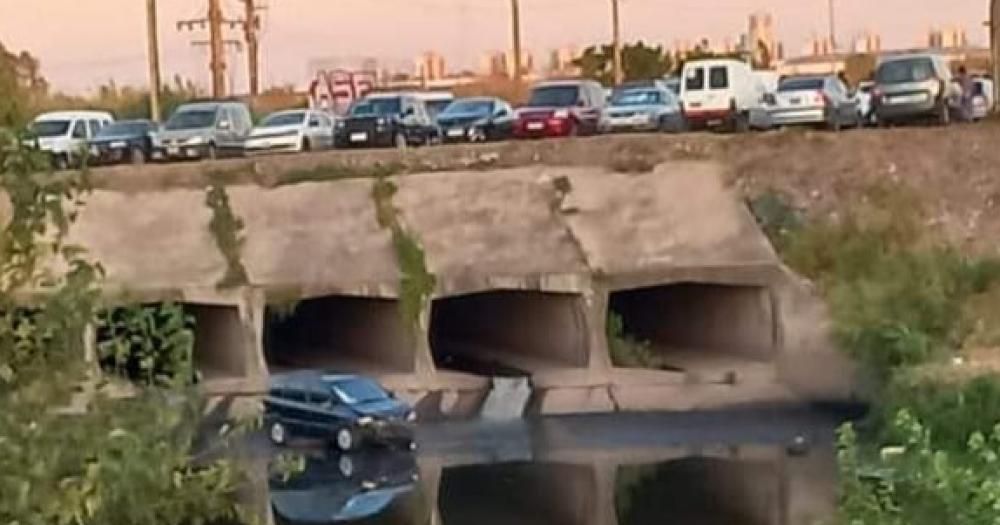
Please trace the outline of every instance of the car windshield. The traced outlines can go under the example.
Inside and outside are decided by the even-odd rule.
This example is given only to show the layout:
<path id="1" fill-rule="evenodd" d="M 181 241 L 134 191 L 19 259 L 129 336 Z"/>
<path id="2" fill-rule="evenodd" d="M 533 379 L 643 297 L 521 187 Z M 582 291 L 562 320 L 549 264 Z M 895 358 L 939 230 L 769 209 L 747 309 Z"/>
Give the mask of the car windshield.
<path id="1" fill-rule="evenodd" d="M 143 135 L 149 132 L 151 125 L 147 122 L 118 122 L 109 125 L 101 129 L 96 136 L 98 138 L 122 136 L 134 136 Z"/>
<path id="2" fill-rule="evenodd" d="M 612 96 L 611 104 L 615 106 L 632 106 L 660 104 L 664 102 L 663 98 L 660 92 L 653 90 L 628 90 L 630 91 L 617 92 Z"/>
<path id="3" fill-rule="evenodd" d="M 576 86 L 549 86 L 547 87 L 540 87 L 533 90 L 531 97 L 527 105 L 530 107 L 566 107 L 575 105 L 579 97 L 580 89 Z"/>
<path id="4" fill-rule="evenodd" d="M 931 58 L 912 58 L 914 59 L 898 60 L 885 63 L 880 66 L 877 71 L 876 76 L 877 81 L 882 84 L 894 84 L 925 81 L 934 78 L 934 67 Z"/>
<path id="5" fill-rule="evenodd" d="M 173 115 L 165 125 L 165 129 L 170 130 L 176 130 L 197 129 L 210 127 L 214 125 L 216 117 L 216 111 L 214 110 L 185 110 L 179 111 Z"/>
<path id="6" fill-rule="evenodd" d="M 387 399 L 389 397 L 388 393 L 377 384 L 371 380 L 359 378 L 340 380 L 332 383 L 332 388 L 339 398 L 345 403 L 349 405 Z"/>
<path id="7" fill-rule="evenodd" d="M 804 91 L 809 90 L 814 91 L 823 89 L 824 79 L 820 78 L 794 78 L 792 79 L 787 79 L 781 82 L 778 89 L 779 92 L 800 91 Z"/>
<path id="8" fill-rule="evenodd" d="M 274 127 L 300 125 L 305 121 L 305 112 L 283 112 L 270 115 L 261 122 L 260 127 Z"/>
<path id="9" fill-rule="evenodd" d="M 364 116 L 387 116 L 398 115 L 401 111 L 401 99 L 397 98 L 376 98 L 362 100 L 353 107 L 350 114 L 355 117 Z"/>
<path id="10" fill-rule="evenodd" d="M 434 100 L 425 102 L 426 107 L 431 116 L 439 114 L 452 104 L 452 100 Z"/>
<path id="11" fill-rule="evenodd" d="M 452 103 L 441 113 L 441 116 L 466 115 L 487 116 L 491 114 L 493 106 L 492 102 L 488 100 L 460 100 Z"/>
<path id="12" fill-rule="evenodd" d="M 71 122 L 67 120 L 47 120 L 43 121 L 37 121 L 31 125 L 31 131 L 34 136 L 41 137 L 49 137 L 62 136 L 66 134 L 70 126 Z"/>

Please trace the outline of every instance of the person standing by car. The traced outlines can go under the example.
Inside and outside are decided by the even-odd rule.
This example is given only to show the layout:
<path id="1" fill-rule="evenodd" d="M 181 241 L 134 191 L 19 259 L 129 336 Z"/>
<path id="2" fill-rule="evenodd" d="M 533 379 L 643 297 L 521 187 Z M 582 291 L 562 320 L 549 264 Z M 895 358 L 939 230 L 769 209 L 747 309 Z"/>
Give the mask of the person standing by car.
<path id="1" fill-rule="evenodd" d="M 973 102 L 975 86 L 973 80 L 968 73 L 964 65 L 959 67 L 956 81 L 959 85 L 961 89 L 961 95 L 959 101 L 960 117 L 963 122 L 969 122 L 973 120 Z"/>

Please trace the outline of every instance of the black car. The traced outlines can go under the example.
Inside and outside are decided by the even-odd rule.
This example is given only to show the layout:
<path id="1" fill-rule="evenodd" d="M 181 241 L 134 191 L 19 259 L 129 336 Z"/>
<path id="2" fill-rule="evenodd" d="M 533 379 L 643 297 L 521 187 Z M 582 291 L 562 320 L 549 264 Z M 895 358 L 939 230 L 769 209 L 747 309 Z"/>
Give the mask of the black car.
<path id="1" fill-rule="evenodd" d="M 153 156 L 153 137 L 158 128 L 157 124 L 149 120 L 128 120 L 115 122 L 100 129 L 94 137 L 89 142 L 91 162 L 99 164 L 112 164 L 126 162 L 131 162 L 135 164 L 142 164 Z"/>
<path id="2" fill-rule="evenodd" d="M 369 96 L 355 103 L 346 117 L 338 121 L 336 129 L 336 146 L 340 148 L 361 147 L 392 147 L 403 148 L 413 145 L 427 145 L 439 140 L 439 131 L 430 116 L 424 103 L 416 97 L 405 95 L 378 94 Z"/>
<path id="3" fill-rule="evenodd" d="M 413 453 L 408 451 L 364 451 L 356 454 L 346 454 L 323 452 L 304 456 L 304 470 L 287 476 L 277 473 L 269 478 L 270 502 L 278 525 L 289 524 L 321 524 L 351 522 L 375 517 L 388 512 L 393 503 L 414 492 L 419 476 L 419 469 Z"/>
<path id="4" fill-rule="evenodd" d="M 313 372 L 300 372 L 279 377 L 274 380 L 265 402 L 265 423 L 271 440 L 278 445 L 286 444 L 293 435 L 330 440 L 342 451 L 357 450 L 367 443 L 400 444 L 409 449 L 415 449 L 414 434 L 415 411 L 406 403 L 397 399 L 373 380 L 354 375 L 326 375 Z"/>
<path id="5" fill-rule="evenodd" d="M 510 105 L 502 99 L 487 97 L 457 99 L 438 115 L 437 122 L 441 130 L 444 142 L 482 142 L 508 139 L 512 137 L 516 116 Z"/>

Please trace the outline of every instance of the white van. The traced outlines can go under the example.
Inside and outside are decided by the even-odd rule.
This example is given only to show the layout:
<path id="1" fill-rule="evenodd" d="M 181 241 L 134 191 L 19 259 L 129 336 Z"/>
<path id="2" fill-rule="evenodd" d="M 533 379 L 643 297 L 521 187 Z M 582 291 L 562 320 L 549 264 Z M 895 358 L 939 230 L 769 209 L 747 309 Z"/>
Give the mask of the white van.
<path id="1" fill-rule="evenodd" d="M 65 169 L 73 165 L 78 165 L 88 154 L 88 141 L 95 137 L 100 129 L 112 123 L 114 119 L 110 113 L 95 111 L 59 111 L 46 113 L 38 116 L 31 125 L 32 138 L 30 144 L 41 151 L 49 154 L 54 168 Z"/>
<path id="2" fill-rule="evenodd" d="M 766 92 L 764 84 L 752 71 L 747 63 L 734 59 L 707 59 L 688 62 L 683 67 L 681 81 L 681 99 L 686 120 L 693 127 L 728 127 L 736 131 L 746 131 L 753 127 L 767 127 L 767 111 L 764 103 Z"/>

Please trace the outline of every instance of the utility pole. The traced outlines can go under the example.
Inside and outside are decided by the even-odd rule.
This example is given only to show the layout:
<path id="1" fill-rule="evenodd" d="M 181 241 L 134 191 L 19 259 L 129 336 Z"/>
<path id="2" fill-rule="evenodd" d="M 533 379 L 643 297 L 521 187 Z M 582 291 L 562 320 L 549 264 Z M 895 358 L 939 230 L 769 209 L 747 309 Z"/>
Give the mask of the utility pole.
<path id="1" fill-rule="evenodd" d="M 991 111 L 995 110 L 997 104 L 1000 99 L 1000 0 L 991 0 L 989 25 L 990 31 L 991 59 L 991 70 L 994 82 L 994 106 Z"/>
<path id="2" fill-rule="evenodd" d="M 522 61 L 520 25 L 520 19 L 519 0 L 511 0 L 512 27 L 513 47 L 513 56 L 514 72 L 513 77 L 516 82 L 520 83 L 522 78 Z"/>
<path id="3" fill-rule="evenodd" d="M 243 0 L 245 8 L 245 17 L 243 22 L 245 42 L 247 47 L 248 73 L 249 93 L 251 97 L 256 97 L 259 93 L 260 86 L 259 81 L 259 33 L 261 26 L 258 11 L 264 9 L 254 0 Z"/>
<path id="4" fill-rule="evenodd" d="M 836 52 L 837 46 L 836 42 L 835 23 L 835 11 L 834 0 L 828 0 L 829 28 L 829 33 L 830 49 L 831 53 Z"/>
<path id="5" fill-rule="evenodd" d="M 624 80 L 622 54 L 621 31 L 619 9 L 619 0 L 612 0 L 613 43 L 613 79 L 616 86 L 622 84 Z"/>
<path id="6" fill-rule="evenodd" d="M 226 71 L 225 46 L 233 46 L 238 50 L 242 49 L 243 42 L 239 40 L 226 39 L 223 30 L 223 25 L 228 24 L 232 29 L 244 23 L 242 20 L 228 20 L 224 18 L 221 6 L 221 0 L 208 0 L 208 8 L 207 17 L 193 20 L 184 20 L 177 22 L 178 30 L 208 29 L 209 36 L 208 40 L 196 40 L 191 43 L 196 46 L 208 46 L 210 54 L 210 65 L 212 92 L 213 98 L 222 98 L 227 96 L 226 83 Z"/>
<path id="7" fill-rule="evenodd" d="M 160 100 L 160 91 L 161 85 L 159 55 L 159 49 L 156 0 L 147 0 L 147 27 L 149 74 L 150 114 L 151 121 L 159 121 L 161 117 Z"/>

